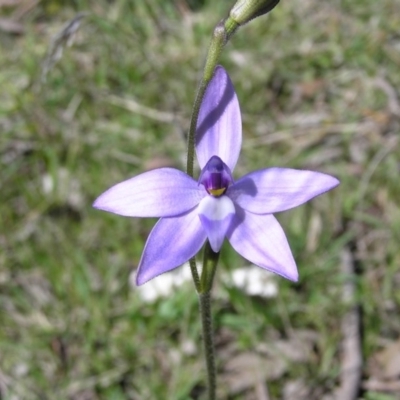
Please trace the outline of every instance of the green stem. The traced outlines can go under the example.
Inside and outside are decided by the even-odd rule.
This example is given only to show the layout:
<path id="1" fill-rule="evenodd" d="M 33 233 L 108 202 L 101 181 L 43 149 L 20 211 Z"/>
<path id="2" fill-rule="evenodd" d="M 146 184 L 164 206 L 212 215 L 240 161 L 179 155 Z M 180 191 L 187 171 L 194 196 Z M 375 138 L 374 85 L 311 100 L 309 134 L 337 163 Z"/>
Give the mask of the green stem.
<path id="1" fill-rule="evenodd" d="M 200 280 L 199 275 L 197 270 L 195 257 L 194 257 L 189 260 L 190 269 L 191 269 L 192 276 L 195 286 L 197 292 L 200 292 L 201 288 Z"/>
<path id="2" fill-rule="evenodd" d="M 203 78 L 200 83 L 197 93 L 193 108 L 188 137 L 187 160 L 186 172 L 189 176 L 193 177 L 194 173 L 193 172 L 194 166 L 195 144 L 195 132 L 197 124 L 199 114 L 200 106 L 206 90 L 208 83 Z"/>
<path id="3" fill-rule="evenodd" d="M 228 41 L 231 37 L 236 31 L 239 27 L 240 25 L 230 17 L 229 17 L 224 21 L 224 25 L 226 33 L 226 40 Z"/>
<path id="4" fill-rule="evenodd" d="M 203 267 L 201 276 L 200 281 L 200 293 L 207 293 L 211 291 L 214 277 L 216 270 L 219 258 L 219 252 L 214 252 L 211 247 L 209 241 L 207 241 L 204 248 L 203 259 Z"/>
<path id="5" fill-rule="evenodd" d="M 214 349 L 214 345 L 212 324 L 211 303 L 211 292 L 199 293 L 201 318 L 202 322 L 203 339 L 206 363 L 208 383 L 208 400 L 216 400 L 216 371 Z"/>
<path id="6" fill-rule="evenodd" d="M 215 400 L 216 392 L 216 369 L 215 360 L 214 341 L 212 324 L 211 303 L 211 291 L 220 253 L 215 253 L 212 249 L 209 242 L 207 240 L 204 250 L 203 268 L 200 280 L 200 287 L 199 296 L 204 348 L 208 382 L 208 396 L 209 400 Z"/>

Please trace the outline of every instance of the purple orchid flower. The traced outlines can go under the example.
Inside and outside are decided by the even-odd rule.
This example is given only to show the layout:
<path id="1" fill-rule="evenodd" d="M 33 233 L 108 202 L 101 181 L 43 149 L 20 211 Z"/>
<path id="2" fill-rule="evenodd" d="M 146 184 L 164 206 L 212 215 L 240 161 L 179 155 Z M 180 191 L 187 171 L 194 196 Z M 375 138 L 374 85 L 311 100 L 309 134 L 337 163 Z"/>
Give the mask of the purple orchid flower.
<path id="1" fill-rule="evenodd" d="M 136 281 L 139 286 L 159 275 L 178 267 L 198 253 L 208 238 L 212 251 L 219 252 L 225 237 L 237 252 L 254 264 L 294 281 L 298 279 L 297 268 L 283 229 L 272 214 L 293 208 L 337 186 L 339 182 L 336 178 L 322 173 L 282 168 L 271 168 L 254 171 L 235 181 L 232 176 L 240 151 L 242 138 L 241 117 L 238 100 L 228 74 L 222 67 L 218 66 L 205 94 L 200 110 L 196 134 L 196 151 L 201 170 L 199 181 L 176 169 L 162 168 L 149 171 L 115 185 L 98 197 L 92 206 L 102 210 L 129 217 L 161 217 L 152 230 L 148 238 L 139 264 Z"/>

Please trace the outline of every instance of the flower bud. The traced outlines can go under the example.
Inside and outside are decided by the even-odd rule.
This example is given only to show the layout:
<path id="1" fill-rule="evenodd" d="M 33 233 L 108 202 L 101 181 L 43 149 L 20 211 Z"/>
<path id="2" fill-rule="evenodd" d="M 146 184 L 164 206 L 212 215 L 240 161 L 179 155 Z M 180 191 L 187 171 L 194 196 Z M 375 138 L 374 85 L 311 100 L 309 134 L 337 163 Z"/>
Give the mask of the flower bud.
<path id="1" fill-rule="evenodd" d="M 279 2 L 279 0 L 238 0 L 231 10 L 230 12 L 230 16 L 237 24 L 242 25 L 257 17 L 265 14 L 272 10 Z"/>

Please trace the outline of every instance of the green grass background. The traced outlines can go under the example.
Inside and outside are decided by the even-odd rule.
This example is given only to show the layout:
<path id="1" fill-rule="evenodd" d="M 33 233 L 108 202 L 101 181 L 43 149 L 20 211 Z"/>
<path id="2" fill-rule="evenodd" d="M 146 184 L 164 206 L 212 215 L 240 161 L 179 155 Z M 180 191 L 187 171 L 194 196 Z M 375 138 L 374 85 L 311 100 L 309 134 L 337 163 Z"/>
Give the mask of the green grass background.
<path id="1" fill-rule="evenodd" d="M 155 221 L 124 218 L 91 209 L 92 201 L 109 186 L 155 166 L 170 165 L 184 169 L 186 139 L 193 99 L 213 27 L 228 11 L 234 1 L 88 0 L 63 1 L 45 0 L 24 11 L 22 2 L 0 8 L 2 18 L 16 20 L 25 31 L 18 35 L 0 31 L 0 399 L 98 400 L 145 399 L 204 399 L 204 375 L 197 298 L 193 287 L 187 284 L 166 299 L 150 304 L 143 302 L 127 279 L 138 263 L 147 236 Z M 271 299 L 246 296 L 240 289 L 224 287 L 217 275 L 214 311 L 221 384 L 219 399 L 259 399 L 253 384 L 235 392 L 224 379 L 230 377 L 224 366 L 237 355 L 261 354 L 263 350 L 307 336 L 312 344 L 307 356 L 299 362 L 288 356 L 279 374 L 273 362 L 262 377 L 272 399 L 285 399 L 285 387 L 291 382 L 300 382 L 309 389 L 308 399 L 321 399 L 338 385 L 341 365 L 341 321 L 348 307 L 341 301 L 344 278 L 340 266 L 344 250 L 349 250 L 355 262 L 356 301 L 362 311 L 363 380 L 375 377 L 369 366 L 375 352 L 400 336 L 400 187 L 399 183 L 400 83 L 400 6 L 397 0 L 284 0 L 268 15 L 253 21 L 239 30 L 224 51 L 221 60 L 233 80 L 242 107 L 244 140 L 236 177 L 258 168 L 274 166 L 319 170 L 337 176 L 342 182 L 339 188 L 299 208 L 279 215 L 300 269 L 300 282 L 295 284 L 278 277 L 279 295 Z M 87 12 L 70 48 L 66 45 L 62 55 L 43 78 L 45 60 L 55 36 L 79 12 Z M 219 272 L 248 265 L 228 245 L 224 245 Z M 372 400 L 395 399 L 399 395 L 364 389 L 359 398 Z M 194 351 L 185 351 L 187 343 L 194 345 Z"/>

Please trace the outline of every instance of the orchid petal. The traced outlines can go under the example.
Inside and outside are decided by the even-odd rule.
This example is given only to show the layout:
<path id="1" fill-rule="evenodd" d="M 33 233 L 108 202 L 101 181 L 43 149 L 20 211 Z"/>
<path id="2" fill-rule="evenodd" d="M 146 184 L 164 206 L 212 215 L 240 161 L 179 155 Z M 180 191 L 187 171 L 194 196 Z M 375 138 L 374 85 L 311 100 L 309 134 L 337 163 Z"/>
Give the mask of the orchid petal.
<path id="1" fill-rule="evenodd" d="M 259 215 L 248 212 L 236 206 L 236 214 L 230 229 L 227 234 L 228 239 L 235 250 L 245 258 L 256 265 L 260 267 L 280 275 L 290 280 L 294 281 L 298 281 L 298 274 L 296 265 L 284 232 L 279 223 L 273 215 Z"/>
<path id="2" fill-rule="evenodd" d="M 206 234 L 199 219 L 196 206 L 196 208 L 178 217 L 160 219 L 154 227 L 147 240 L 139 265 L 136 279 L 137 285 L 141 285 L 157 276 L 173 269 L 183 264 L 196 254 L 200 250 L 206 239 Z"/>
<path id="3" fill-rule="evenodd" d="M 287 210 L 300 205 L 317 196 L 333 188 L 340 183 L 337 179 L 329 175 L 317 172 L 302 170 L 279 168 L 272 168 L 252 172 L 246 175 L 229 187 L 226 194 L 237 204 L 247 211 L 259 214 L 268 214 Z"/>
<path id="4" fill-rule="evenodd" d="M 219 252 L 227 232 L 230 227 L 232 219 L 235 213 L 235 207 L 232 201 L 226 196 L 216 198 L 211 196 L 206 196 L 199 204 L 197 211 L 203 227 L 207 234 L 211 247 L 214 252 Z"/>
<path id="5" fill-rule="evenodd" d="M 217 66 L 215 70 L 214 75 L 207 88 L 200 108 L 196 132 L 196 152 L 200 167 L 202 170 L 212 156 L 216 155 L 220 157 L 230 169 L 232 172 L 237 162 L 240 151 L 242 139 L 242 127 L 239 103 L 232 83 L 227 73 L 223 67 Z"/>
<path id="6" fill-rule="evenodd" d="M 207 193 L 202 185 L 198 185 L 197 182 L 181 171 L 170 168 L 161 168 L 155 170 L 149 171 L 115 185 L 98 197 L 94 203 L 93 207 L 106 211 L 125 216 L 134 217 L 168 217 L 181 214 L 191 209 L 198 204 Z"/>

